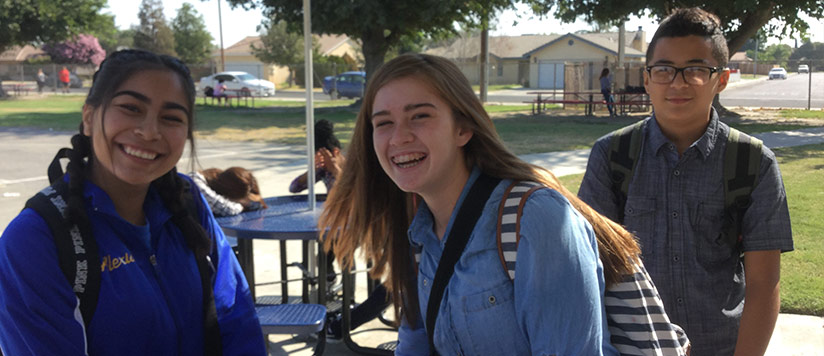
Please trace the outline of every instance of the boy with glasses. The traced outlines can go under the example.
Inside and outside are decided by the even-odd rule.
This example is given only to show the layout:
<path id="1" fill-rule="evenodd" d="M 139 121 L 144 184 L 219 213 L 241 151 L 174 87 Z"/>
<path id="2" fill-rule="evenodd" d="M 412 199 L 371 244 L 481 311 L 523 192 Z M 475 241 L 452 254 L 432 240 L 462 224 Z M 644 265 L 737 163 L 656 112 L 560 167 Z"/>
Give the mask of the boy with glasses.
<path id="1" fill-rule="evenodd" d="M 733 131 L 721 121 L 712 105 L 714 96 L 726 88 L 730 72 L 725 68 L 729 54 L 717 16 L 696 8 L 677 10 L 662 22 L 648 48 L 643 82 L 654 109 L 651 117 L 621 133 L 637 130 L 635 157 L 617 154 L 619 145 L 632 146 L 615 138 L 623 134 L 613 133 L 599 139 L 593 147 L 579 193 L 580 198 L 602 214 L 622 224 L 636 235 L 642 247 L 642 259 L 659 291 L 667 313 L 673 322 L 683 327 L 691 341 L 693 355 L 763 355 L 771 338 L 779 308 L 780 253 L 793 250 L 789 215 L 783 183 L 774 154 L 766 147 L 756 148 L 752 160 L 757 168 L 747 181 L 753 182 L 748 204 L 736 210 L 738 218 L 729 222 L 725 169 L 731 166 L 724 156 L 729 147 L 747 152 L 750 136 Z M 731 167 L 748 165 L 747 156 L 738 154 Z M 616 174 L 616 161 L 630 167 L 624 174 Z M 735 224 L 738 230 L 728 230 Z"/>

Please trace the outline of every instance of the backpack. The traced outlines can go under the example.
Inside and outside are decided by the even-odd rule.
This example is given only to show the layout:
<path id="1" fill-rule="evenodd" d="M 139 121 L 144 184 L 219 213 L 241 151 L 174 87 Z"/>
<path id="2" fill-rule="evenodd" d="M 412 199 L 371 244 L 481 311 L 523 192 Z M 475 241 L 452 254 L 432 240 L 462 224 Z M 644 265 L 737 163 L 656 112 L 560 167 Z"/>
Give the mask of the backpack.
<path id="1" fill-rule="evenodd" d="M 735 249 L 740 248 L 743 218 L 747 209 L 751 204 L 751 194 L 757 182 L 761 161 L 762 141 L 730 127 L 726 145 L 723 166 L 723 181 L 725 202 L 722 229 L 716 241 L 719 244 L 727 244 Z M 644 120 L 615 131 L 610 135 L 609 164 L 612 181 L 612 191 L 618 199 L 618 223 L 623 224 L 624 218 L 624 210 L 630 185 L 643 143 L 643 129 L 648 120 Z"/>
<path id="2" fill-rule="evenodd" d="M 684 356 L 689 342 L 682 328 L 670 322 L 656 289 L 643 264 L 635 264 L 635 274 L 624 276 L 621 281 L 606 288 L 604 298 L 607 323 L 611 335 L 610 342 L 622 355 L 640 355 L 649 356 L 672 355 Z M 546 187 L 534 182 L 512 182 L 503 195 L 499 209 L 497 228 L 497 240 L 499 256 L 504 270 L 512 281 L 514 280 L 518 245 L 520 237 L 520 220 L 527 198 L 535 191 Z"/>
<path id="3" fill-rule="evenodd" d="M 70 148 L 61 148 L 48 168 L 48 174 L 51 185 L 38 192 L 26 202 L 25 207 L 33 210 L 44 219 L 51 232 L 57 251 L 59 266 L 79 301 L 79 306 L 85 329 L 88 329 L 97 306 L 101 280 L 101 261 L 97 245 L 89 226 L 79 226 L 68 221 L 65 214 L 68 192 L 68 183 L 63 180 L 63 174 L 59 159 L 66 158 Z M 214 296 L 211 292 L 215 273 L 214 269 L 217 264 L 217 253 L 208 259 L 209 267 L 198 263 L 204 297 L 209 305 L 204 306 L 204 354 L 209 355 L 222 355 L 222 349 Z M 186 210 L 193 216 L 197 216 L 198 212 L 189 182 L 184 180 L 184 197 Z"/>

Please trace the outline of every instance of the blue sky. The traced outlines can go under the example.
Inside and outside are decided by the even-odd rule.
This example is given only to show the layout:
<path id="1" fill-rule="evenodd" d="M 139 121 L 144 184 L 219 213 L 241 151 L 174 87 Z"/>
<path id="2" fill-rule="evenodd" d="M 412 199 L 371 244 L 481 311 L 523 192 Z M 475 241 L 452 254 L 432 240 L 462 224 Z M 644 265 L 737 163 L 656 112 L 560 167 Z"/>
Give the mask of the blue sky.
<path id="1" fill-rule="evenodd" d="M 591 29 L 590 25 L 580 20 L 571 24 L 563 24 L 552 18 L 540 19 L 532 15 L 526 6 L 520 5 L 513 10 L 509 10 L 499 14 L 498 19 L 497 29 L 491 32 L 492 35 L 510 35 L 564 33 L 573 32 L 580 30 Z M 254 36 L 258 34 L 256 28 L 263 18 L 260 10 L 245 11 L 241 8 L 233 9 L 223 0 L 220 5 L 222 21 L 224 47 L 228 47 L 248 36 Z M 214 39 L 213 43 L 220 45 L 219 41 L 218 0 L 163 0 L 165 17 L 170 20 L 176 16 L 177 11 L 185 1 L 191 3 L 203 17 Z M 125 29 L 139 22 L 137 15 L 140 5 L 140 1 L 128 1 L 110 0 L 108 8 L 103 11 L 115 15 L 116 26 L 121 29 Z M 631 18 L 626 25 L 627 31 L 635 31 L 640 25 L 647 33 L 648 42 L 657 28 L 653 20 L 646 18 Z M 810 19 L 811 33 L 813 41 L 824 42 L 824 22 Z M 793 40 L 786 38 L 780 42 L 793 45 Z M 767 43 L 777 43 L 778 39 L 770 39 Z M 518 25 L 512 25 L 516 20 Z"/>

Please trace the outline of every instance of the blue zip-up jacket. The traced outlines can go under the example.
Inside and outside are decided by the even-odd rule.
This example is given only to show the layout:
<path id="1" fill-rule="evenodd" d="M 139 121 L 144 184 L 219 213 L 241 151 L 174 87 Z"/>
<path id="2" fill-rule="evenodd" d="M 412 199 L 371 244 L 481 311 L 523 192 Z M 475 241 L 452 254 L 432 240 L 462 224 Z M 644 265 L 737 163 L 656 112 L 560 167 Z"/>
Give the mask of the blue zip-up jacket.
<path id="1" fill-rule="evenodd" d="M 98 246 L 101 260 L 101 281 L 98 305 L 87 331 L 84 327 L 76 297 L 58 264 L 56 248 L 50 231 L 44 220 L 31 209 L 25 209 L 10 223 L 0 238 L 0 346 L 4 355 L 203 355 L 203 319 L 200 275 L 193 255 L 155 188 L 150 188 L 144 203 L 147 226 L 136 226 L 122 219 L 117 213 L 109 196 L 92 182 L 86 182 L 84 189 L 87 211 Z M 197 219 L 216 244 L 218 264 L 213 286 L 224 355 L 265 355 L 264 341 L 247 283 L 232 250 L 195 184 L 191 184 L 193 196 L 200 200 Z M 150 256 L 156 257 L 156 266 L 150 263 Z"/>
<path id="2" fill-rule="evenodd" d="M 516 277 L 512 282 L 501 264 L 496 237 L 498 210 L 503 194 L 511 181 L 502 179 L 487 201 L 445 291 L 434 330 L 434 344 L 441 355 L 578 355 L 583 356 L 618 355 L 617 350 L 610 344 L 603 301 L 605 284 L 594 232 L 589 224 L 560 193 L 549 189 L 537 190 L 527 199 L 521 219 L 521 238 L 518 248 Z M 401 356 L 430 354 L 424 319 L 435 273 L 448 236 L 454 225 L 457 213 L 472 185 L 481 173 L 476 167 L 472 172 L 453 210 L 443 240 L 439 240 L 433 230 L 434 220 L 426 204 L 421 204 L 408 231 L 411 245 L 422 249 L 418 268 L 417 289 L 420 306 L 417 326 L 411 326 L 403 318 L 399 332 L 399 343 L 394 354 Z"/>

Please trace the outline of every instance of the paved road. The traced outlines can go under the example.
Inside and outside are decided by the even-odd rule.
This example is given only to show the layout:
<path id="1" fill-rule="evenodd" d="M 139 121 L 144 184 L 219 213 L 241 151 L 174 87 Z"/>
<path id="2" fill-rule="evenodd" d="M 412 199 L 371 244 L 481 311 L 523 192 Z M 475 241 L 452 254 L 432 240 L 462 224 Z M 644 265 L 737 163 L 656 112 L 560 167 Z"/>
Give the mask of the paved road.
<path id="1" fill-rule="evenodd" d="M 729 88 L 721 93 L 720 101 L 725 106 L 801 108 L 806 108 L 808 101 L 808 88 L 811 88 L 811 108 L 824 108 L 824 71 L 810 75 L 804 74 L 790 73 L 787 80 L 745 80 L 740 84 Z"/>

